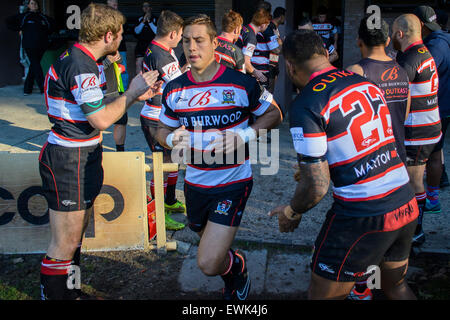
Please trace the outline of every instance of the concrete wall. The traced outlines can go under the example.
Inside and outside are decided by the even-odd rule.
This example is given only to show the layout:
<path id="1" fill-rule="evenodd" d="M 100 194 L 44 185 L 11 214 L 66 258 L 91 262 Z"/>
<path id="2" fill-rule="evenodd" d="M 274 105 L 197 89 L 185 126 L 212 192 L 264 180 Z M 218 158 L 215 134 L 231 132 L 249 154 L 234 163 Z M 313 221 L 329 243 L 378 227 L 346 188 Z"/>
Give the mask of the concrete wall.
<path id="1" fill-rule="evenodd" d="M 344 28 L 343 33 L 343 66 L 344 68 L 352 64 L 357 62 L 360 58 L 360 53 L 359 49 L 356 45 L 356 41 L 358 34 L 358 27 L 362 18 L 364 14 L 365 8 L 365 1 L 361 0 L 344 0 L 344 12 L 345 12 L 343 24 Z"/>

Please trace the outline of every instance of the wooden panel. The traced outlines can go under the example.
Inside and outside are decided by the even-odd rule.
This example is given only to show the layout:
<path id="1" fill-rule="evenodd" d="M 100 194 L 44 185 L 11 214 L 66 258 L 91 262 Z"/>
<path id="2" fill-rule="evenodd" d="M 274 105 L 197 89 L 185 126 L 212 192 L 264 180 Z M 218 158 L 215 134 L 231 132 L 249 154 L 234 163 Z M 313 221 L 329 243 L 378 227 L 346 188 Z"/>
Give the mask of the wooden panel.
<path id="1" fill-rule="evenodd" d="M 107 152 L 103 154 L 104 182 L 102 192 L 94 203 L 94 214 L 87 229 L 83 243 L 83 250 L 91 251 L 102 250 L 149 249 L 146 207 L 146 196 L 144 152 Z M 25 253 L 46 252 L 50 237 L 50 230 L 48 220 L 47 203 L 44 197 L 39 194 L 41 190 L 41 181 L 38 168 L 38 154 L 33 153 L 25 154 L 0 154 L 0 253 Z"/>

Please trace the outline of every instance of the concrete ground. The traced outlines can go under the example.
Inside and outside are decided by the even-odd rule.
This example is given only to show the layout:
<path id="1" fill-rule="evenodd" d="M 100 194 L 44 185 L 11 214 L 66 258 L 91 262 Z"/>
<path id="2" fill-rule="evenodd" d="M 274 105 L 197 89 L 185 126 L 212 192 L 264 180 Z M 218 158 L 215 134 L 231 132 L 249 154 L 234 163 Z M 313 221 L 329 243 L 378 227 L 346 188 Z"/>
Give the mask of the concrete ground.
<path id="1" fill-rule="evenodd" d="M 280 127 L 279 135 L 280 139 L 279 150 L 279 170 L 274 175 L 264 175 L 272 166 L 278 164 L 275 158 L 270 164 L 267 157 L 258 158 L 258 164 L 253 165 L 254 179 L 254 186 L 246 208 L 236 240 L 239 241 L 263 243 L 271 246 L 292 245 L 302 249 L 297 253 L 286 253 L 271 255 L 264 249 L 251 250 L 246 252 L 249 259 L 248 267 L 253 279 L 252 291 L 273 293 L 302 292 L 306 290 L 310 274 L 308 266 L 312 247 L 325 216 L 332 203 L 331 192 L 314 208 L 305 214 L 299 227 L 294 233 L 282 234 L 278 231 L 277 219 L 270 219 L 267 215 L 270 210 L 282 204 L 288 204 L 295 188 L 293 177 L 296 156 L 293 147 L 286 120 Z M 39 152 L 46 140 L 50 128 L 43 96 L 37 93 L 24 97 L 22 86 L 0 87 L 0 152 L 22 153 L 29 152 Z M 195 253 L 197 249 L 198 236 L 186 228 L 180 231 L 168 232 L 168 237 L 178 241 L 178 247 L 186 256 L 178 279 L 185 291 L 216 291 L 222 286 L 219 278 L 208 278 L 201 274 L 196 265 Z M 443 211 L 441 215 L 427 215 L 424 219 L 424 228 L 426 235 L 426 242 L 419 251 L 449 253 L 450 247 L 449 223 L 450 189 L 443 189 L 440 194 Z M 129 151 L 144 151 L 149 156 L 149 150 L 140 128 L 139 115 L 142 104 L 136 104 L 128 111 L 129 118 L 125 148 Z M 116 151 L 111 128 L 104 132 L 104 152 Z M 180 200 L 184 200 L 183 191 L 183 182 L 184 172 L 181 171 L 177 187 L 177 195 Z M 447 167 L 450 168 L 450 141 L 446 141 L 447 147 L 444 151 Z M 186 218 L 180 214 L 173 217 L 182 222 L 186 222 Z M 272 141 L 276 141 L 276 132 L 272 137 Z M 276 147 L 275 142 L 270 147 Z M 276 148 L 272 154 L 277 154 Z"/>

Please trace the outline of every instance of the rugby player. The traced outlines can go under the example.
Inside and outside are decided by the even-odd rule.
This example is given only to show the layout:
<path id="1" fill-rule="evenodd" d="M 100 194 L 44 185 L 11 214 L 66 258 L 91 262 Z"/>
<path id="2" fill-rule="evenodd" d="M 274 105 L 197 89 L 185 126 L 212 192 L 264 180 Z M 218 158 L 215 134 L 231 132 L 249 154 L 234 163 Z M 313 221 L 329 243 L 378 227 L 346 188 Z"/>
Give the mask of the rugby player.
<path id="1" fill-rule="evenodd" d="M 173 49 L 176 47 L 181 39 L 183 24 L 183 19 L 178 15 L 172 11 L 164 10 L 158 19 L 156 36 L 150 44 L 144 57 L 143 64 L 144 71 L 155 70 L 159 73 L 158 80 L 163 82 L 162 88 L 158 94 L 145 102 L 140 115 L 141 127 L 147 142 L 152 152 L 163 152 L 164 162 L 171 163 L 170 150 L 164 149 L 157 141 L 155 137 L 161 110 L 161 99 L 162 91 L 168 82 L 176 78 L 182 74 L 178 60 Z M 173 230 L 183 229 L 184 225 L 172 219 L 167 213 L 185 213 L 185 205 L 176 199 L 176 186 L 178 178 L 178 171 L 164 174 L 165 182 L 165 191 L 166 228 Z M 152 198 L 155 199 L 153 178 L 150 183 Z"/>
<path id="2" fill-rule="evenodd" d="M 332 44 L 326 45 L 328 44 L 324 42 L 324 45 L 328 52 L 329 56 L 329 61 L 332 63 L 338 59 L 339 57 L 338 53 L 334 46 Z M 304 19 L 300 20 L 298 27 L 299 30 L 303 29 L 310 30 L 314 30 L 311 20 L 310 20 L 307 18 L 302 18 Z"/>
<path id="3" fill-rule="evenodd" d="M 380 88 L 384 95 L 391 116 L 392 128 L 396 142 L 396 149 L 400 158 L 406 165 L 406 152 L 404 143 L 405 135 L 405 130 L 404 123 L 409 112 L 410 101 L 409 86 L 409 81 L 405 70 L 387 55 L 385 49 L 389 44 L 390 40 L 389 35 L 389 26 L 384 20 L 380 19 L 381 28 L 369 29 L 367 25 L 367 18 L 363 18 L 360 23 L 358 34 L 357 44 L 361 52 L 363 60 L 345 69 L 365 77 L 373 82 Z M 349 299 L 356 300 L 371 300 L 373 296 L 371 290 L 367 287 L 366 281 L 356 282 L 355 288 L 349 294 Z"/>
<path id="4" fill-rule="evenodd" d="M 382 91 L 387 103 L 391 117 L 394 136 L 396 140 L 396 144 L 397 152 L 402 160 L 406 165 L 406 152 L 404 143 L 405 139 L 405 128 L 404 123 L 407 119 L 409 112 L 410 104 L 409 81 L 406 71 L 395 61 L 387 55 L 385 49 L 390 44 L 389 30 L 389 26 L 384 20 L 380 19 L 381 28 L 369 29 L 367 25 L 367 18 L 363 18 L 360 23 L 358 34 L 357 44 L 360 50 L 363 59 L 356 64 L 350 66 L 346 69 L 363 76 L 374 82 Z"/>
<path id="5" fill-rule="evenodd" d="M 428 159 L 442 136 L 437 94 L 438 90 L 438 77 L 437 68 L 434 60 L 421 38 L 421 27 L 420 20 L 414 14 L 405 14 L 398 17 L 393 24 L 392 37 L 394 49 L 399 50 L 396 60 L 407 72 L 410 84 L 411 96 L 410 112 L 405 124 L 405 141 L 407 157 L 407 168 L 416 196 L 420 211 L 417 229 L 413 241 L 416 246 L 423 244 L 425 240 L 425 235 L 422 227 L 423 211 L 427 197 L 423 181 L 425 167 Z"/>
<path id="6" fill-rule="evenodd" d="M 218 43 L 215 53 L 216 61 L 228 67 L 236 70 L 245 73 L 245 61 L 244 56 L 240 48 L 235 45 L 235 43 L 239 38 L 243 23 L 243 19 L 241 15 L 234 11 L 230 10 L 222 17 L 222 33 L 217 37 Z"/>
<path id="7" fill-rule="evenodd" d="M 318 10 L 318 15 L 312 22 L 313 29 L 320 35 L 327 48 L 333 47 L 337 51 L 338 34 L 337 27 L 332 24 L 328 19 L 328 9 L 322 5 Z"/>
<path id="8" fill-rule="evenodd" d="M 442 31 L 440 26 L 437 22 L 438 18 L 432 8 L 428 6 L 419 6 L 414 10 L 414 14 L 420 19 L 422 27 L 422 37 L 424 44 L 431 54 L 436 64 L 439 81 L 438 96 L 439 109 L 442 127 L 442 137 L 431 154 L 426 166 L 427 198 L 423 213 L 441 213 L 441 207 L 439 199 L 439 189 L 441 182 L 445 182 L 446 176 L 442 149 L 445 141 L 445 136 L 450 120 L 450 93 L 449 82 L 450 76 L 449 72 L 450 64 L 450 35 Z"/>
<path id="9" fill-rule="evenodd" d="M 260 70 L 257 64 L 251 62 L 251 60 L 254 54 L 257 44 L 257 40 L 256 35 L 261 32 L 265 31 L 269 24 L 271 19 L 271 15 L 264 9 L 258 9 L 254 14 L 252 18 L 251 23 L 243 27 L 240 35 L 238 40 L 235 44 L 241 49 L 244 56 L 246 73 L 247 73 L 253 76 L 262 84 L 266 83 L 268 81 L 267 74 L 265 75 L 263 71 Z"/>
<path id="10" fill-rule="evenodd" d="M 85 297 L 78 288 L 68 287 L 69 269 L 76 273 L 69 275 L 77 278 L 79 269 L 81 242 L 95 199 L 99 193 L 103 183 L 101 132 L 116 122 L 136 100 L 143 101 L 154 95 L 159 89 L 156 82 L 158 74 L 156 71 L 137 75 L 131 82 L 127 91 L 119 97 L 112 99 L 104 99 L 100 81 L 102 65 L 96 62 L 102 57 L 116 52 L 122 39 L 124 17 L 119 11 L 102 4 L 91 4 L 81 13 L 81 28 L 79 34 L 79 41 L 62 54 L 50 68 L 45 79 L 45 97 L 49 120 L 53 125 L 47 141 L 41 151 L 39 158 L 39 168 L 44 192 L 48 203 L 50 220 L 51 239 L 46 255 L 42 261 L 40 282 L 42 299 L 81 299 Z"/>
<path id="11" fill-rule="evenodd" d="M 202 14 L 185 20 L 182 39 L 184 52 L 191 69 L 165 86 L 162 98 L 162 108 L 157 136 L 159 143 L 165 147 L 176 150 L 181 147 L 195 161 L 188 161 L 185 180 L 185 191 L 187 214 L 190 229 L 200 236 L 197 258 L 198 266 L 205 275 L 212 276 L 221 275 L 224 282 L 223 298 L 245 300 L 248 296 L 250 282 L 245 255 L 240 251 L 230 249 L 239 226 L 253 184 L 248 149 L 248 142 L 257 138 L 260 129 L 270 129 L 281 123 L 281 112 L 269 92 L 261 87 L 253 77 L 224 66 L 215 61 L 215 51 L 218 45 L 215 25 L 208 16 Z M 218 161 L 208 161 L 204 155 L 210 151 Z M 251 113 L 259 118 L 249 127 L 248 123 Z M 221 161 L 217 157 L 226 155 L 227 161 Z"/>
<path id="12" fill-rule="evenodd" d="M 303 214 L 320 202 L 328 191 L 330 178 L 334 185 L 333 191 L 334 202 L 317 237 L 311 263 L 312 276 L 308 293 L 309 299 L 343 299 L 347 297 L 356 282 L 367 279 L 371 274 L 373 265 L 381 268 L 381 286 L 386 296 L 392 299 L 415 299 L 414 295 L 404 280 L 406 274 L 412 237 L 417 224 L 418 208 L 405 166 L 397 154 L 387 104 L 380 89 L 364 77 L 332 66 L 319 35 L 309 30 L 298 30 L 288 35 L 283 44 L 282 53 L 286 60 L 286 67 L 289 76 L 301 92 L 294 101 L 290 110 L 290 129 L 298 159 L 299 170 L 294 174 L 298 183 L 290 204 L 278 207 L 270 212 L 268 216 L 277 216 L 280 232 L 292 232 L 298 227 Z"/>

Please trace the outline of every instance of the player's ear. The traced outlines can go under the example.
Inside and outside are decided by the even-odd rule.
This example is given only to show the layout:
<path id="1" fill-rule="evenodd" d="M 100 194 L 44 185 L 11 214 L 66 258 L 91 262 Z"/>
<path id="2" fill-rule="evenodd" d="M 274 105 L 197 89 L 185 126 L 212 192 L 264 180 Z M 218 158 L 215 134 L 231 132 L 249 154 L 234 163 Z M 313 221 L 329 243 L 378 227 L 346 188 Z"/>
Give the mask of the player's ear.
<path id="1" fill-rule="evenodd" d="M 218 36 L 214 37 L 213 42 L 214 49 L 216 49 L 218 46 L 218 41 L 217 37 Z"/>

